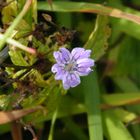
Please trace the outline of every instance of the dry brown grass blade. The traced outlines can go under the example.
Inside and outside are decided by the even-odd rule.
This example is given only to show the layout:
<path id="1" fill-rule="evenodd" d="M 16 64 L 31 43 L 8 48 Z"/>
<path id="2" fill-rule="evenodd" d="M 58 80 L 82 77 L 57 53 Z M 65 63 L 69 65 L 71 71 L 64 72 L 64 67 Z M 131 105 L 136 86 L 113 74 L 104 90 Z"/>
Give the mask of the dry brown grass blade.
<path id="1" fill-rule="evenodd" d="M 140 100 L 138 99 L 134 100 L 131 101 L 127 102 L 126 102 L 123 104 L 114 105 L 108 104 L 104 103 L 106 104 L 101 104 L 101 107 L 100 105 L 101 109 L 105 110 L 108 109 L 113 109 L 117 107 L 128 105 L 136 105 L 140 104 Z"/>
<path id="2" fill-rule="evenodd" d="M 37 108 L 24 109 L 20 110 L 8 111 L 10 112 L 2 111 L 0 113 L 0 124 L 3 124 L 14 121 L 15 120 L 20 119 L 20 118 L 29 114 L 37 111 L 42 109 L 42 107 L 35 107 Z"/>
<path id="3" fill-rule="evenodd" d="M 104 13 L 100 10 L 81 10 L 81 12 L 88 13 L 95 13 L 103 15 L 111 16 L 114 17 L 128 20 L 138 24 L 140 24 L 140 16 L 139 16 L 132 14 L 124 12 L 118 9 L 115 9 L 107 7 L 109 9 L 111 9 L 110 12 L 104 12 Z"/>
<path id="4" fill-rule="evenodd" d="M 23 140 L 22 137 L 22 133 L 21 124 L 17 123 L 15 121 L 11 123 L 11 133 L 13 140 Z"/>
<path id="5" fill-rule="evenodd" d="M 50 5 L 51 11 L 53 9 L 52 2 L 52 0 L 48 0 L 48 4 Z"/>
<path id="6" fill-rule="evenodd" d="M 90 3 L 86 2 L 73 2 L 57 1 L 52 2 L 54 3 L 50 2 L 53 0 L 48 0 L 48 3 L 44 2 L 39 2 L 38 5 L 38 9 L 40 10 L 44 10 L 56 12 L 72 12 L 89 13 L 95 13 L 97 14 L 110 16 L 114 17 L 128 20 L 138 24 L 140 24 L 140 16 L 133 14 L 124 12 L 120 10 L 115 8 L 109 7 L 99 4 Z M 53 7 L 53 9 L 50 8 L 50 5 L 54 6 Z M 47 4 L 50 3 L 49 5 Z"/>
<path id="7" fill-rule="evenodd" d="M 138 24 L 140 24 L 140 16 L 129 13 L 124 12 L 118 9 L 113 8 L 111 7 L 107 7 L 97 4 L 96 5 L 98 8 L 99 6 L 99 9 L 89 10 L 91 9 L 87 10 L 81 10 L 81 12 L 90 13 L 95 13 L 103 15 L 111 16 L 114 17 L 128 20 Z"/>
<path id="8" fill-rule="evenodd" d="M 135 15 L 133 14 L 122 12 L 121 10 L 115 9 L 111 11 L 113 12 L 110 13 L 110 16 L 120 18 L 129 20 L 138 24 L 140 24 L 140 16 Z"/>

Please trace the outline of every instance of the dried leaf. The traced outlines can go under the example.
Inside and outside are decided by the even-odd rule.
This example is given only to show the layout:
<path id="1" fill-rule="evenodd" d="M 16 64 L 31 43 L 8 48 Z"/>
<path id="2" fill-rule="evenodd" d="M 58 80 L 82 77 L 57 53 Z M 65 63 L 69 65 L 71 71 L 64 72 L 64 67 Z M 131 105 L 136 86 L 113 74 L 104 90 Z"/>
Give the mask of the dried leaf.
<path id="1" fill-rule="evenodd" d="M 41 107 L 37 107 L 35 108 L 25 109 L 19 110 L 9 111 L 5 112 L 7 111 L 1 111 L 0 114 L 0 124 L 3 124 L 8 123 L 21 118 L 22 117 L 34 112 L 39 111 L 37 110 L 43 109 Z"/>

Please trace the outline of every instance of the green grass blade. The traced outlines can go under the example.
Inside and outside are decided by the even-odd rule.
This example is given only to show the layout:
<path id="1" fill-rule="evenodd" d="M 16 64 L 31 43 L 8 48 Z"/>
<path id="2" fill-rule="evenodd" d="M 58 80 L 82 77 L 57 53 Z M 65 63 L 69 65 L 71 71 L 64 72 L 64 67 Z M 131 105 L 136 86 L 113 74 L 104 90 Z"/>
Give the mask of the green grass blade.
<path id="1" fill-rule="evenodd" d="M 117 139 L 122 140 L 134 140 L 134 139 L 128 131 L 122 122 L 110 111 L 106 111 L 105 113 L 104 111 L 104 115 L 103 119 L 104 117 L 105 128 L 104 126 L 105 130 L 103 130 L 107 132 L 105 133 L 107 138 L 109 139 L 107 140 L 119 140 Z"/>
<path id="2" fill-rule="evenodd" d="M 54 130 L 55 122 L 57 118 L 58 110 L 58 109 L 57 107 L 52 117 L 51 125 L 49 134 L 48 139 L 49 140 L 53 140 L 53 136 Z"/>
<path id="3" fill-rule="evenodd" d="M 126 77 L 114 77 L 113 79 L 114 81 L 123 91 L 128 92 L 139 92 L 140 90 L 137 86 L 133 81 Z"/>
<path id="4" fill-rule="evenodd" d="M 89 134 L 90 140 L 103 140 L 102 124 L 101 117 L 101 111 L 99 106 L 100 102 L 100 98 L 99 87 L 96 73 L 95 71 L 88 76 L 83 78 L 83 85 L 85 97 L 85 101 L 87 109 L 88 120 Z"/>
<path id="5" fill-rule="evenodd" d="M 120 93 L 115 93 L 117 94 L 113 94 L 107 95 L 108 94 L 104 95 L 103 94 L 103 99 L 105 102 L 106 103 L 112 106 L 119 106 L 123 105 L 132 104 L 139 103 L 140 101 L 140 94 L 138 93 L 124 93 L 126 94 Z"/>
<path id="6" fill-rule="evenodd" d="M 45 10 L 59 12 L 77 12 L 90 13 L 94 13 L 98 14 L 111 16 L 113 17 L 120 18 L 124 19 L 129 20 L 138 24 L 140 24 L 140 18 L 139 16 L 127 13 L 124 12 L 118 9 L 113 8 L 109 7 L 106 7 L 102 5 L 98 4 L 89 3 L 81 2 L 68 2 L 60 1 L 56 1 L 52 3 L 52 5 L 53 9 L 50 9 L 50 5 L 46 2 L 38 2 L 38 9 L 41 10 Z"/>
<path id="7" fill-rule="evenodd" d="M 131 126 L 132 132 L 135 138 L 135 140 L 139 140 L 140 136 L 140 132 L 139 134 L 140 130 L 140 128 L 139 124 L 136 124 Z"/>
<path id="8" fill-rule="evenodd" d="M 135 92 L 137 93 L 132 93 L 131 96 L 134 96 L 129 99 L 132 100 L 134 99 L 133 97 L 135 96 L 135 102 L 139 102 L 138 103 L 140 102 L 140 95 L 139 91 L 140 91 L 136 84 L 131 80 L 129 78 L 125 77 L 121 78 L 123 77 L 119 78 L 121 77 L 117 77 L 113 78 L 114 82 L 118 85 L 119 88 L 125 92 L 125 94 L 122 94 L 128 97 L 128 93 L 126 92 Z M 139 135 L 140 130 L 140 126 L 137 124 L 133 125 L 130 126 L 131 130 L 132 133 L 135 139 L 135 140 L 139 140 L 140 134 Z M 132 112 L 137 112 L 139 115 L 140 111 L 139 110 L 140 106 L 139 104 L 138 105 L 132 106 L 128 106 L 127 109 Z"/>

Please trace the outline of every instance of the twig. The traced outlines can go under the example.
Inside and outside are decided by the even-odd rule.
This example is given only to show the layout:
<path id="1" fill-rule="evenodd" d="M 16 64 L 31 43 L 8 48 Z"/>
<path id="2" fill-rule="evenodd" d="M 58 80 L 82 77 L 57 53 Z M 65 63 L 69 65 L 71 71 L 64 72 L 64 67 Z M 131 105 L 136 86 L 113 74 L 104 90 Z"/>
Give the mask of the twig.
<path id="1" fill-rule="evenodd" d="M 33 136 L 33 140 L 38 140 L 38 139 L 32 127 L 30 126 L 32 125 L 26 125 L 25 124 L 24 129 L 29 131 L 32 135 Z"/>
<path id="2" fill-rule="evenodd" d="M 30 7 L 30 6 L 32 2 L 32 0 L 26 0 L 26 2 L 22 10 L 16 18 L 11 25 L 6 31 L 4 35 L 2 40 L 0 42 L 0 51 L 2 49 L 8 37 L 9 38 L 10 37 L 12 33 L 15 28 L 19 23 L 22 19 Z"/>
<path id="3" fill-rule="evenodd" d="M 36 54 L 36 50 L 32 48 L 30 48 L 22 44 L 15 40 L 10 38 L 6 38 L 6 42 L 14 46 L 15 47 L 16 47 L 25 51 L 32 54 Z M 0 39 L 2 42 L 5 37 L 4 35 L 0 34 Z"/>

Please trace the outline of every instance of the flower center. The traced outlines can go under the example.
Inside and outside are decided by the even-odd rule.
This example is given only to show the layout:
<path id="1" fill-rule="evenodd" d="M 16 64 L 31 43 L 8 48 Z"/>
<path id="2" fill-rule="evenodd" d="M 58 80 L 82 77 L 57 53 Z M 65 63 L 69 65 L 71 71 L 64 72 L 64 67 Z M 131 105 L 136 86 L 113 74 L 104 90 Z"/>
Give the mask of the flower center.
<path id="1" fill-rule="evenodd" d="M 68 71 L 73 71 L 75 66 L 75 63 L 71 62 L 65 65 L 65 70 Z"/>

